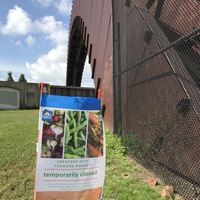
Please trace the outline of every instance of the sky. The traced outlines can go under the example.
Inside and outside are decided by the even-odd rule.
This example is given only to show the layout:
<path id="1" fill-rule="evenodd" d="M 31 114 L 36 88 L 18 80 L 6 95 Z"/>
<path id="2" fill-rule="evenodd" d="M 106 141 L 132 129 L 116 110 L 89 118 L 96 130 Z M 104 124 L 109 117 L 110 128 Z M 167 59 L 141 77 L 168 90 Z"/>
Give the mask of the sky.
<path id="1" fill-rule="evenodd" d="M 60 85 L 62 86 L 66 84 L 66 74 L 68 42 L 68 37 L 72 4 L 72 0 L 0 0 L 0 80 L 7 80 L 8 74 L 11 70 L 14 81 L 18 81 L 20 74 L 24 74 L 28 82 L 34 83 L 38 83 L 42 82 L 51 84 L 52 85 Z M 87 59 L 86 61 L 83 74 L 81 87 L 94 87 L 94 83 L 91 77 L 91 68 Z"/>

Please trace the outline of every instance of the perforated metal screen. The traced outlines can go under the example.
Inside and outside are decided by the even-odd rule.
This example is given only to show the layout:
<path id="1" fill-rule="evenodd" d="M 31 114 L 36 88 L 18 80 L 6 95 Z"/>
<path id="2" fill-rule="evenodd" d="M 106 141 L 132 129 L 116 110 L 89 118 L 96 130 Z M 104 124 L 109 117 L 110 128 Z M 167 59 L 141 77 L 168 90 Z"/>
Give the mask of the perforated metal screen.
<path id="1" fill-rule="evenodd" d="M 141 162 L 164 179 L 166 183 L 171 185 L 187 200 L 196 200 L 200 199 L 200 11 L 200 1 L 196 0 L 171 0 L 167 1 L 161 0 L 113 0 L 113 41 L 114 46 L 113 50 L 114 104 L 114 128 L 116 132 L 132 134 L 136 134 L 140 140 L 142 151 Z"/>

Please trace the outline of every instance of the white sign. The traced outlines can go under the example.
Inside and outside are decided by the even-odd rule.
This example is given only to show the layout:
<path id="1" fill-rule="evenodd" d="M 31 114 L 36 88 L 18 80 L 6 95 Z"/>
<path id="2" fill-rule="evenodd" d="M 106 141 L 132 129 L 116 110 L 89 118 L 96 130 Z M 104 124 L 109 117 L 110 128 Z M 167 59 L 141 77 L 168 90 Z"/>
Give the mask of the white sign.
<path id="1" fill-rule="evenodd" d="M 69 105 L 70 109 L 48 107 L 40 106 L 38 145 L 35 190 L 35 200 L 69 200 L 93 200 L 101 199 L 103 189 L 105 174 L 105 137 L 102 117 L 99 110 L 89 110 L 86 105 L 87 110 L 82 109 L 85 107 L 80 106 L 80 98 L 79 100 L 78 109 L 72 109 Z M 88 101 L 83 98 L 83 105 Z M 96 98 L 94 102 L 100 103 Z M 62 96 L 60 100 L 64 100 Z"/>

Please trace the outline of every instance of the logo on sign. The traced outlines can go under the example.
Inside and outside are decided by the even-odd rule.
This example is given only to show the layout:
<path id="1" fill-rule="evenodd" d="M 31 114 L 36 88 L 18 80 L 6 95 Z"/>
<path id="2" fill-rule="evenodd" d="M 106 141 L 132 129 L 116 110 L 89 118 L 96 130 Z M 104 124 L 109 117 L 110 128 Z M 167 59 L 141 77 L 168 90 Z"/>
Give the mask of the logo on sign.
<path id="1" fill-rule="evenodd" d="M 42 115 L 42 121 L 50 121 L 51 123 L 52 119 L 52 114 L 53 112 L 49 110 L 43 110 Z"/>

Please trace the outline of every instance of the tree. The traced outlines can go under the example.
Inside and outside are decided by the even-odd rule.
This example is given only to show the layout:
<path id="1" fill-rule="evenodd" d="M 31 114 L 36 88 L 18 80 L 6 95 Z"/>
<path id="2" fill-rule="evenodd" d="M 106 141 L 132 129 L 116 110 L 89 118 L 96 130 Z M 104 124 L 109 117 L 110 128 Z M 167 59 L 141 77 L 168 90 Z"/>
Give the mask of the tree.
<path id="1" fill-rule="evenodd" d="M 12 72 L 10 70 L 7 74 L 8 76 L 7 81 L 13 81 L 14 83 L 14 80 L 12 76 Z"/>
<path id="2" fill-rule="evenodd" d="M 27 82 L 27 81 L 24 74 L 20 74 L 20 76 L 18 82 Z"/>

